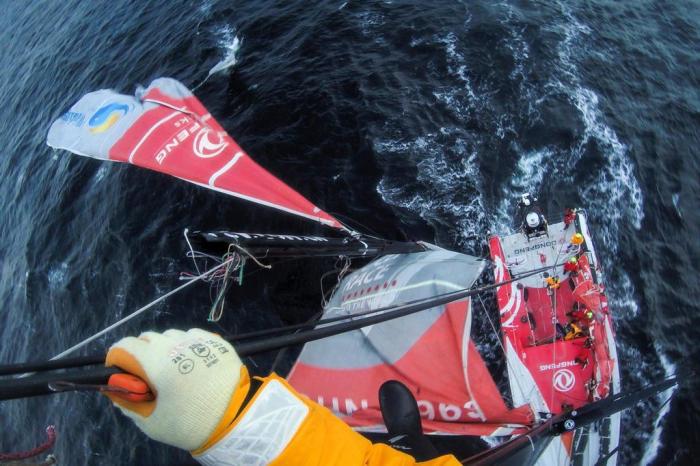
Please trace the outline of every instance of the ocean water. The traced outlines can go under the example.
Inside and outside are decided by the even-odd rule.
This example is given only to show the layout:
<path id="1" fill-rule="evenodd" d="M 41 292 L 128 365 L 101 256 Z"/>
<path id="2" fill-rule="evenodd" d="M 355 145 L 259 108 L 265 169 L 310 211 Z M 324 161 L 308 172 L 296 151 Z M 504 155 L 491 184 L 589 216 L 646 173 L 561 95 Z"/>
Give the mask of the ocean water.
<path id="1" fill-rule="evenodd" d="M 321 233 L 318 227 L 138 168 L 94 161 L 47 148 L 44 141 L 50 123 L 87 91 L 110 87 L 127 93 L 159 76 L 173 76 L 191 87 L 219 121 L 255 159 L 326 210 L 362 222 L 363 228 L 389 238 L 413 237 L 472 254 L 484 254 L 486 235 L 512 229 L 513 198 L 524 191 L 536 193 L 553 215 L 573 204 L 588 209 L 616 321 L 623 386 L 630 390 L 677 372 L 682 382 L 667 405 L 668 393 L 624 413 L 619 464 L 691 464 L 700 444 L 698 382 L 692 371 L 700 357 L 697 295 L 700 258 L 698 208 L 700 93 L 700 4 L 691 0 L 618 2 L 607 0 L 573 1 L 323 1 L 249 2 L 222 0 L 142 1 L 2 0 L 0 10 L 0 363 L 50 357 L 180 284 L 179 271 L 190 271 L 182 229 L 230 228 L 245 231 Z M 45 425 L 56 423 L 59 437 L 55 451 L 61 464 L 175 464 L 187 461 L 188 455 L 148 440 L 102 398 L 92 394 L 67 394 L 0 403 L 0 451 L 21 450 L 39 443 Z M 224 321 L 214 329 L 233 333 L 301 319 L 321 306 L 319 279 L 325 264 L 287 264 L 269 272 L 256 272 L 230 294 Z M 188 291 L 91 346 L 98 351 L 120 337 L 148 329 L 205 326 L 211 292 L 204 286 Z M 268 370 L 274 354 L 247 361 L 258 372 Z"/>

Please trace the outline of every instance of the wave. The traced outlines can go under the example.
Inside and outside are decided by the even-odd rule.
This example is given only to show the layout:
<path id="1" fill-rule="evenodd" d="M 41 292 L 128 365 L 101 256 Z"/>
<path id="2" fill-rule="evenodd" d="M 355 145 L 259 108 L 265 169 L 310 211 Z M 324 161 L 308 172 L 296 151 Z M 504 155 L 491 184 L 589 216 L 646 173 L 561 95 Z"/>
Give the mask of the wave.
<path id="1" fill-rule="evenodd" d="M 512 221 L 513 215 L 512 208 L 514 199 L 527 192 L 535 193 L 540 192 L 546 173 L 550 171 L 552 162 L 556 156 L 556 149 L 546 147 L 538 150 L 525 151 L 519 150 L 520 157 L 508 185 L 503 188 L 503 195 L 494 215 L 493 225 L 494 233 L 503 234 L 511 232 L 513 228 Z"/>
<path id="2" fill-rule="evenodd" d="M 454 229 L 458 236 L 453 243 L 468 247 L 475 246 L 473 236 L 482 237 L 488 231 L 505 233 L 513 230 L 514 199 L 526 191 L 547 198 L 560 185 L 578 187 L 581 207 L 586 208 L 601 252 L 603 269 L 612 272 L 605 280 L 608 285 L 608 295 L 618 321 L 632 320 L 641 313 L 632 276 L 616 264 L 623 238 L 623 227 L 628 225 L 639 231 L 644 215 L 644 198 L 629 149 L 606 120 L 599 95 L 585 81 L 579 63 L 589 54 L 592 30 L 576 18 L 566 5 L 561 5 L 544 29 L 560 39 L 548 60 L 544 77 L 533 72 L 541 57 L 535 55 L 526 36 L 526 28 L 510 5 L 505 4 L 502 17 L 505 34 L 499 44 L 511 60 L 506 85 L 515 91 L 507 105 L 500 104 L 496 89 L 505 84 L 490 82 L 491 76 L 481 76 L 473 67 L 463 31 L 455 31 L 430 37 L 412 37 L 411 47 L 439 46 L 444 56 L 448 76 L 441 79 L 451 84 L 438 86 L 429 93 L 463 126 L 479 120 L 480 132 L 468 132 L 457 126 L 445 126 L 422 134 L 397 137 L 395 128 L 391 137 L 374 140 L 373 148 L 382 164 L 389 167 L 403 164 L 416 168 L 409 183 L 405 173 L 395 177 L 389 169 L 376 188 L 385 202 L 410 211 L 442 229 Z M 577 127 L 568 143 L 526 144 L 528 132 L 534 124 L 556 125 L 557 121 L 542 121 L 552 100 L 564 102 L 566 112 L 574 115 Z M 505 175 L 497 189 L 492 188 L 480 161 L 482 151 L 492 151 L 504 142 L 514 156 L 498 169 Z M 623 341 L 624 337 L 617 340 L 623 360 L 634 351 L 634 343 Z M 658 421 L 647 450 L 656 449 L 662 425 Z M 645 364 L 656 365 L 655 355 L 644 355 Z M 669 410 L 666 406 L 659 419 Z"/>
<path id="3" fill-rule="evenodd" d="M 211 76 L 226 70 L 234 66 L 238 63 L 239 55 L 239 51 L 243 41 L 235 32 L 234 28 L 226 24 L 215 33 L 219 36 L 218 47 L 222 49 L 224 53 L 224 57 L 213 66 L 208 72 L 207 76 L 198 84 L 192 88 L 193 92 L 200 88 L 203 84 L 207 82 Z"/>
<path id="4" fill-rule="evenodd" d="M 581 37 L 592 34 L 590 28 L 578 21 L 566 6 L 562 6 L 562 11 L 566 19 L 565 38 L 559 45 L 558 52 L 561 74 L 561 79 L 555 80 L 548 85 L 555 91 L 562 91 L 567 94 L 580 113 L 584 126 L 584 133 L 579 143 L 573 152 L 571 163 L 577 163 L 585 153 L 587 146 L 592 140 L 596 141 L 607 162 L 599 172 L 594 182 L 589 184 L 584 190 L 584 199 L 605 200 L 607 207 L 604 212 L 604 222 L 610 231 L 605 243 L 612 245 L 616 244 L 619 223 L 624 220 L 630 220 L 636 229 L 640 229 L 643 216 L 643 196 L 639 183 L 634 174 L 633 162 L 629 156 L 627 146 L 621 142 L 613 129 L 605 123 L 605 118 L 600 108 L 598 95 L 591 89 L 583 85 L 575 56 L 582 50 L 588 50 Z"/>
<path id="5" fill-rule="evenodd" d="M 663 429 L 662 423 L 666 415 L 669 413 L 671 405 L 671 398 L 677 387 L 671 387 L 657 396 L 660 403 L 662 403 L 662 407 L 659 411 L 654 424 L 654 430 L 648 442 L 639 465 L 646 466 L 652 464 L 655 460 L 659 451 L 663 445 L 661 441 L 661 436 Z M 659 356 L 665 372 L 665 377 L 670 377 L 676 373 L 676 366 L 666 358 L 657 346 L 656 351 Z"/>
<path id="6" fill-rule="evenodd" d="M 224 53 L 224 57 L 209 70 L 207 77 L 230 68 L 238 63 L 238 54 L 243 40 L 235 33 L 235 29 L 230 26 L 226 25 L 218 31 L 219 39 L 218 44 Z"/>
<path id="7" fill-rule="evenodd" d="M 416 174 L 415 181 L 408 190 L 404 178 L 393 180 L 385 176 L 377 186 L 377 190 L 385 202 L 417 213 L 428 222 L 434 224 L 441 223 L 457 233 L 455 243 L 461 246 L 475 246 L 485 230 L 486 222 L 486 211 L 484 207 L 479 185 L 480 179 L 476 152 L 470 142 L 459 136 L 459 131 L 454 128 L 441 128 L 439 132 L 432 133 L 402 142 L 394 140 L 379 140 L 374 142 L 374 149 L 381 159 L 400 159 L 404 163 L 415 163 Z"/>

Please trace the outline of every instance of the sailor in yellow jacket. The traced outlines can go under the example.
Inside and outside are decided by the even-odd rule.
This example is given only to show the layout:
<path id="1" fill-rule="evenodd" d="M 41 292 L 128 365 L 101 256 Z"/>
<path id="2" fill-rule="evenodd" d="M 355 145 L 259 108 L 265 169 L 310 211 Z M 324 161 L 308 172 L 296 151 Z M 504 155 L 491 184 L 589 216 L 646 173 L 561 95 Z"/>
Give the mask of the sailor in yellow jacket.
<path id="1" fill-rule="evenodd" d="M 155 395 L 154 401 L 129 402 L 115 394 L 108 394 L 111 400 L 151 438 L 176 447 L 189 450 L 195 459 L 203 465 L 278 466 L 379 466 L 455 466 L 461 464 L 450 455 L 419 463 L 410 456 L 383 444 L 374 444 L 353 430 L 328 410 L 296 392 L 284 379 L 274 374 L 263 378 L 251 378 L 232 346 L 218 335 L 199 329 L 186 331 L 170 330 L 163 333 L 146 332 L 137 337 L 124 338 L 111 347 L 106 360 L 106 366 L 116 366 L 144 380 Z"/>

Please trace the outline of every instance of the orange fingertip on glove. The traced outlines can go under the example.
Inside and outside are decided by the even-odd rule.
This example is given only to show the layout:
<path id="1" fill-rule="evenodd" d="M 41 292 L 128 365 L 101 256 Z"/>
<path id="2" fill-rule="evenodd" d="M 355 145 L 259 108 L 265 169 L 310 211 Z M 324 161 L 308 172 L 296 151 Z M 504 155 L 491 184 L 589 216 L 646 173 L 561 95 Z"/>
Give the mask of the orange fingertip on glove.
<path id="1" fill-rule="evenodd" d="M 124 349 L 117 347 L 109 350 L 105 363 L 106 367 L 117 367 L 132 375 L 137 377 L 146 383 L 154 397 L 157 397 L 157 393 L 149 380 L 147 375 L 135 357 Z M 138 401 L 126 399 L 122 394 L 110 392 L 105 392 L 105 394 L 110 400 L 121 408 L 137 413 L 144 418 L 150 416 L 155 409 L 156 405 L 156 400 L 146 401 Z M 112 376 L 109 384 L 112 385 Z"/>
<path id="2" fill-rule="evenodd" d="M 198 449 L 206 443 L 231 411 L 238 412 L 230 407 L 235 398 L 244 398 L 245 394 L 234 397 L 240 382 L 247 379 L 247 373 L 233 347 L 220 337 L 200 329 L 192 329 L 186 332 L 179 330 L 169 330 L 163 333 L 146 332 L 137 337 L 126 337 L 111 347 L 106 358 L 106 365 L 117 367 L 143 381 L 156 398 L 149 401 L 133 401 L 116 392 L 105 392 L 112 402 L 145 433 L 155 440 L 190 451 Z"/>

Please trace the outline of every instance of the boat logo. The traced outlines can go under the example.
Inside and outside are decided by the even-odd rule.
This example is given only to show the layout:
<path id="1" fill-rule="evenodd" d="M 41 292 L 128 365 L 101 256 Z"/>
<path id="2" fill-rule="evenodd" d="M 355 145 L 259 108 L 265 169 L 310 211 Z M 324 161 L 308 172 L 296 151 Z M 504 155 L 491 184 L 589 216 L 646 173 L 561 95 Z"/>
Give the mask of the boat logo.
<path id="1" fill-rule="evenodd" d="M 555 389 L 560 392 L 568 392 L 574 387 L 575 383 L 575 377 L 572 371 L 565 369 L 560 369 L 556 371 L 553 377 L 553 384 Z"/>
<path id="2" fill-rule="evenodd" d="M 518 249 L 513 250 L 513 255 L 515 256 L 540 249 L 549 247 L 553 247 L 556 245 L 556 241 L 547 241 Z"/>
<path id="3" fill-rule="evenodd" d="M 105 132 L 117 122 L 120 118 L 128 113 L 130 109 L 129 105 L 117 103 L 111 103 L 98 109 L 89 120 L 88 125 L 90 128 L 90 132 L 97 134 Z"/>
<path id="4" fill-rule="evenodd" d="M 209 128 L 203 128 L 195 137 L 193 144 L 194 154 L 201 158 L 210 158 L 215 157 L 222 153 L 229 143 L 218 133 Z M 218 140 L 217 142 L 213 142 L 209 139 L 212 133 Z"/>
<path id="5" fill-rule="evenodd" d="M 85 120 L 85 116 L 83 113 L 71 111 L 68 111 L 59 118 L 67 124 L 72 124 L 78 127 L 82 126 Z"/>

